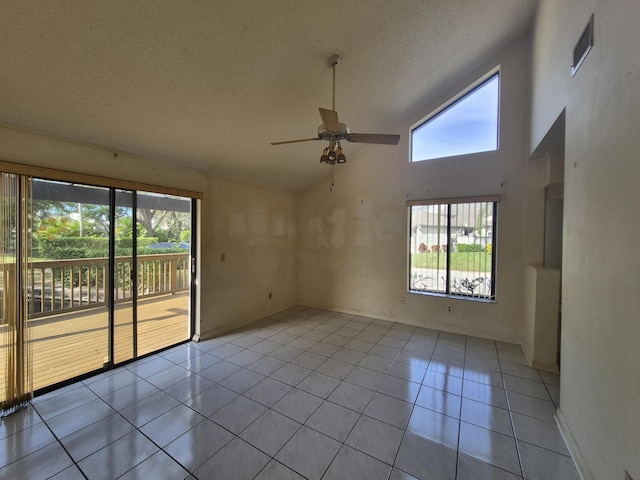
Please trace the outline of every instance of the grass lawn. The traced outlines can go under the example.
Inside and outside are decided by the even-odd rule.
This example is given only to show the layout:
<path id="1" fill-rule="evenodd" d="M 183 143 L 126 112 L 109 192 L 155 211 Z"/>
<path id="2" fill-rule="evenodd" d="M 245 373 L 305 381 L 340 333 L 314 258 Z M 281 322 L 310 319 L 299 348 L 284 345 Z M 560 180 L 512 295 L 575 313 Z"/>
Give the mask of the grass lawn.
<path id="1" fill-rule="evenodd" d="M 425 253 L 411 254 L 411 267 L 424 268 L 438 268 L 442 269 L 446 268 L 447 256 L 450 255 L 451 270 L 475 271 L 480 272 L 491 272 L 492 255 L 485 252 L 454 252 L 450 254 L 439 252 L 441 253 Z"/>

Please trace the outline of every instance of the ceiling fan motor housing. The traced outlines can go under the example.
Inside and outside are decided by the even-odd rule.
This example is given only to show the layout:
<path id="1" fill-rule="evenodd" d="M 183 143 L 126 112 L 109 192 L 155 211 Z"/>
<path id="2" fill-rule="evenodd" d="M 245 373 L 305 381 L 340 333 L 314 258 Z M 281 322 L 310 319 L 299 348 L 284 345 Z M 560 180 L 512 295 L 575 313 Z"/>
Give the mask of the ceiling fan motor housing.
<path id="1" fill-rule="evenodd" d="M 322 123 L 318 128 L 318 138 L 325 140 L 330 142 L 330 144 L 334 144 L 339 141 L 347 139 L 350 133 L 349 129 L 347 125 L 343 123 L 339 123 L 339 128 L 337 132 L 328 131 Z"/>

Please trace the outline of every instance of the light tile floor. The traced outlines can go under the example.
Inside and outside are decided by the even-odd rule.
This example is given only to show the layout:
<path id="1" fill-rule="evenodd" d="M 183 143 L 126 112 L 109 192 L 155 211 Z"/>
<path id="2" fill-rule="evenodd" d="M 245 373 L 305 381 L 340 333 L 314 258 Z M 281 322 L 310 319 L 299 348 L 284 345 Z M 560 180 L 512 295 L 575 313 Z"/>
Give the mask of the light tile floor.
<path id="1" fill-rule="evenodd" d="M 294 307 L 215 339 L 182 345 L 34 399 L 32 405 L 0 421 L 0 478 L 23 479 L 151 479 L 329 479 L 404 480 L 415 479 L 519 479 L 570 480 L 579 478 L 553 417 L 559 401 L 559 376 L 527 367 L 520 346 L 313 308 Z"/>

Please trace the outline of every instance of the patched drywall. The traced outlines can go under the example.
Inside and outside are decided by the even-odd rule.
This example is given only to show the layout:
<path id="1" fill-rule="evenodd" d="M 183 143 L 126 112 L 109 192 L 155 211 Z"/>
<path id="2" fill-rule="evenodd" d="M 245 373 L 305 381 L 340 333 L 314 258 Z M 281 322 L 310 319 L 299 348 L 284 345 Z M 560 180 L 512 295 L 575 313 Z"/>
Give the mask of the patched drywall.
<path id="1" fill-rule="evenodd" d="M 202 257 L 202 281 L 201 332 L 203 337 L 255 320 L 264 315 L 289 307 L 296 301 L 297 198 L 295 194 L 216 177 L 210 177 L 205 198 L 202 203 L 201 239 Z"/>
<path id="2" fill-rule="evenodd" d="M 393 132 L 401 135 L 399 146 L 371 146 L 358 156 L 349 157 L 349 144 L 344 145 L 349 163 L 335 167 L 334 188 L 330 191 L 330 176 L 300 196 L 300 225 L 298 283 L 298 299 L 301 303 L 480 336 L 520 342 L 523 334 L 523 321 L 524 196 L 529 124 L 529 40 L 525 38 L 507 47 L 503 53 L 440 89 L 440 95 L 415 109 Z M 498 225 L 497 303 L 486 303 L 407 293 L 407 200 L 416 199 L 465 197 L 497 194 L 501 196 Z M 499 65 L 501 69 L 501 126 L 499 151 L 412 163 L 408 162 L 409 132 L 412 125 Z M 446 312 L 449 305 L 454 305 L 453 313 Z"/>
<path id="3" fill-rule="evenodd" d="M 640 256 L 637 251 L 640 228 L 638 220 L 640 165 L 640 93 L 640 2 L 620 0 L 543 0 L 540 4 L 534 34 L 532 145 L 537 144 L 566 106 L 562 283 L 561 396 L 559 417 L 584 478 L 605 479 L 622 479 L 626 470 L 635 478 L 640 478 L 640 408 L 640 377 L 637 372 L 640 361 L 640 295 Z M 594 17 L 594 46 L 575 76 L 570 75 L 572 52 L 592 13 Z"/>

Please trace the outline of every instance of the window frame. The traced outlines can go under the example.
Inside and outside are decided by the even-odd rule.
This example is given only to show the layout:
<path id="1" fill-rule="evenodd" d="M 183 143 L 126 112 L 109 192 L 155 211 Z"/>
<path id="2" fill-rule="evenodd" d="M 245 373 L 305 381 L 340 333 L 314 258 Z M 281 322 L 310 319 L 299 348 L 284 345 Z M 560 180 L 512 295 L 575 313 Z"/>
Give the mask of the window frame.
<path id="1" fill-rule="evenodd" d="M 443 199 L 411 200 L 407 201 L 408 230 L 407 247 L 407 293 L 469 300 L 488 303 L 496 303 L 497 299 L 496 289 L 497 281 L 497 263 L 498 241 L 497 237 L 498 227 L 498 211 L 500 200 L 498 195 L 491 196 Z M 492 203 L 491 253 L 490 288 L 488 295 L 470 294 L 452 291 L 451 257 L 448 250 L 446 258 L 446 267 L 441 270 L 438 266 L 438 273 L 444 272 L 446 278 L 444 291 L 412 288 L 412 257 L 414 253 L 412 249 L 413 227 L 413 206 L 445 206 L 447 210 L 446 237 L 447 251 L 452 242 L 452 206 L 474 203 Z"/>
<path id="2" fill-rule="evenodd" d="M 409 163 L 414 163 L 419 164 L 426 161 L 455 157 L 460 156 L 499 151 L 500 147 L 501 113 L 501 88 L 502 80 L 500 67 L 498 66 L 458 93 L 436 109 L 411 126 L 409 134 L 409 147 L 408 151 L 409 159 Z M 444 114 L 455 106 L 491 81 L 495 77 L 497 77 L 498 84 L 496 130 L 496 148 L 489 150 L 482 150 L 470 152 L 423 159 L 413 159 L 413 153 L 414 133 L 422 127 Z"/>

